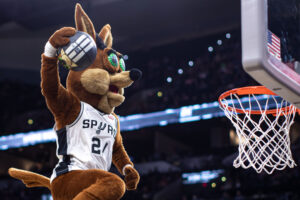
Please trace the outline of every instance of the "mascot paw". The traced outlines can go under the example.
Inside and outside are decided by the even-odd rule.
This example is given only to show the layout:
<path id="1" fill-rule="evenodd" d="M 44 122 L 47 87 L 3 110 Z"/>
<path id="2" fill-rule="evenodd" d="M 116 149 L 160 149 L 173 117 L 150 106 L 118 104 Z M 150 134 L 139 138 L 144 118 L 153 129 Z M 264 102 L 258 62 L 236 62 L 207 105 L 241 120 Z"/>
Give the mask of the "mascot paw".
<path id="1" fill-rule="evenodd" d="M 58 30 L 50 37 L 49 41 L 52 46 L 56 48 L 58 48 L 64 46 L 68 44 L 70 40 L 69 41 L 69 37 L 73 36 L 76 32 L 75 28 L 69 27 L 65 27 Z"/>
<path id="2" fill-rule="evenodd" d="M 140 179 L 139 173 L 132 167 L 126 167 L 125 170 L 125 182 L 127 190 L 134 190 L 136 189 Z"/>

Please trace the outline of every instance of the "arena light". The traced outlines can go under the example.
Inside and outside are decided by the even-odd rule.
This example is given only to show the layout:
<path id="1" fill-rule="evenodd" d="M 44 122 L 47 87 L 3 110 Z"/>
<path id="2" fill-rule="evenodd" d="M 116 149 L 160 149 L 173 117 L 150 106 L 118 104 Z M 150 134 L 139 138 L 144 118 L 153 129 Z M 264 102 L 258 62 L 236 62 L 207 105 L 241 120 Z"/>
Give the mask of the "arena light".
<path id="1" fill-rule="evenodd" d="M 128 60 L 129 59 L 128 55 L 125 55 L 123 56 L 124 60 Z"/>
<path id="2" fill-rule="evenodd" d="M 172 77 L 167 77 L 166 81 L 169 83 L 173 82 L 172 81 Z"/>
<path id="3" fill-rule="evenodd" d="M 222 178 L 221 176 L 221 181 L 224 182 L 226 182 L 227 179 L 224 175 Z"/>
<path id="4" fill-rule="evenodd" d="M 194 66 L 194 63 L 191 59 L 188 63 L 189 66 L 192 67 Z"/>
<path id="5" fill-rule="evenodd" d="M 231 38 L 231 34 L 230 33 L 226 33 L 226 38 L 229 39 Z"/>
<path id="6" fill-rule="evenodd" d="M 178 74 L 183 74 L 183 69 L 179 68 L 181 69 L 178 69 Z"/>
<path id="7" fill-rule="evenodd" d="M 33 119 L 29 118 L 27 121 L 28 125 L 32 125 L 34 123 Z"/>
<path id="8" fill-rule="evenodd" d="M 209 52 L 213 52 L 213 47 L 211 46 L 209 46 L 208 49 Z"/>
<path id="9" fill-rule="evenodd" d="M 214 102 L 192 105 L 174 109 L 168 109 L 161 111 L 143 114 L 139 114 L 124 116 L 120 116 L 119 118 L 121 126 L 121 131 L 129 131 L 136 130 L 147 127 L 158 126 L 166 126 L 170 124 L 181 123 L 195 122 L 195 121 L 211 119 L 212 118 L 221 117 L 225 116 L 224 112 L 220 109 L 217 101 Z M 15 148 L 24 147 L 41 143 L 54 142 L 56 139 L 56 135 L 53 129 L 42 130 L 29 132 L 25 133 L 19 133 L 0 137 L 0 150 L 6 150 L 11 148 Z M 257 96 L 257 100 L 262 101 L 266 101 L 268 97 L 265 95 Z M 249 102 L 249 98 L 241 99 L 242 102 Z M 257 101 L 251 97 L 250 101 L 252 102 Z"/>
<path id="10" fill-rule="evenodd" d="M 208 183 L 212 180 L 218 178 L 222 173 L 223 175 L 224 171 L 223 169 L 220 169 L 216 170 L 207 170 L 198 172 L 194 172 L 184 173 L 180 176 L 182 176 L 182 180 L 183 184 L 195 184 L 204 183 Z"/>
<path id="11" fill-rule="evenodd" d="M 56 140 L 56 135 L 53 129 L 45 129 L 47 130 L 42 130 L 29 132 L 25 133 L 20 133 L 12 135 L 4 136 L 0 137 L 0 150 L 6 150 L 12 148 L 24 147 L 37 144 L 42 143 L 52 142 Z"/>
<path id="12" fill-rule="evenodd" d="M 41 200 L 53 200 L 52 195 L 50 194 L 44 194 L 41 196 Z"/>
<path id="13" fill-rule="evenodd" d="M 157 95 L 159 98 L 163 96 L 163 94 L 160 90 L 159 92 L 158 90 Z"/>

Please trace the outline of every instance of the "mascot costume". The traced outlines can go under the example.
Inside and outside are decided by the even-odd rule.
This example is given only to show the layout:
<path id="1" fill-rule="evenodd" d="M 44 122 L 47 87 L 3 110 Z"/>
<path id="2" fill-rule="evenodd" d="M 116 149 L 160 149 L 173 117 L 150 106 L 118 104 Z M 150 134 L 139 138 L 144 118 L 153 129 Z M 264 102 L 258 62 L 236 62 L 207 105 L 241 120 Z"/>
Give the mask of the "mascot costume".
<path id="1" fill-rule="evenodd" d="M 27 187 L 47 187 L 51 192 L 54 200 L 116 200 L 121 199 L 126 190 L 135 190 L 140 178 L 124 148 L 120 131 L 120 124 L 118 118 L 114 113 L 114 108 L 120 105 L 124 100 L 124 88 L 128 87 L 141 76 L 141 72 L 136 68 L 125 72 L 125 64 L 120 53 L 112 49 L 112 37 L 110 25 L 105 25 L 97 35 L 93 24 L 80 5 L 76 4 L 75 17 L 76 29 L 69 27 L 65 27 L 55 32 L 46 44 L 44 54 L 42 54 L 41 75 L 41 83 L 42 93 L 45 98 L 48 107 L 55 119 L 55 128 L 57 135 L 57 154 L 59 161 L 55 167 L 50 179 L 44 176 L 28 171 L 13 168 L 9 168 L 9 174 L 13 177 L 23 181 Z M 77 70 L 70 70 L 67 79 L 66 88 L 61 85 L 58 72 L 58 59 L 57 50 L 67 45 L 70 41 L 70 37 L 74 36 L 76 32 L 85 32 L 91 37 L 97 48 L 94 62 L 85 69 Z M 124 181 L 118 176 L 108 171 L 112 162 L 121 174 L 125 176 Z"/>

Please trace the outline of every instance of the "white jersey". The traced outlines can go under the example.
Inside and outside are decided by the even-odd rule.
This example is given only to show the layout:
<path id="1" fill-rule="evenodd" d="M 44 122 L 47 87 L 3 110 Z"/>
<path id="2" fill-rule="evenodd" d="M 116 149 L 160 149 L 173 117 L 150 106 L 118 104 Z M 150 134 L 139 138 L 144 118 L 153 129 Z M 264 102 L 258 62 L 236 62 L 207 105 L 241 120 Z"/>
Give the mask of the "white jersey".
<path id="1" fill-rule="evenodd" d="M 57 131 L 57 157 L 59 158 L 59 162 L 54 169 L 51 178 L 51 182 L 58 176 L 73 170 L 100 169 L 107 171 L 111 168 L 113 146 L 117 132 L 118 125 L 118 121 L 114 115 L 102 113 L 87 103 L 81 102 L 81 110 L 76 120 L 72 124 L 68 125 L 64 128 Z"/>

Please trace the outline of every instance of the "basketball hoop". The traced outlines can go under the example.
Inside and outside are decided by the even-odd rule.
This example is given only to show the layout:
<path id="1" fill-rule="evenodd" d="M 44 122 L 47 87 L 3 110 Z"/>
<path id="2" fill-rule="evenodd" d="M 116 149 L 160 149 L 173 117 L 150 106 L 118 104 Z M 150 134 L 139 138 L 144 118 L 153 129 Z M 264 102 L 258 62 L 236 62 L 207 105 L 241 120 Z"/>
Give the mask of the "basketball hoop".
<path id="1" fill-rule="evenodd" d="M 246 169 L 252 166 L 259 174 L 264 170 L 267 174 L 272 174 L 274 170 L 282 170 L 288 165 L 291 169 L 296 165 L 292 157 L 290 146 L 289 130 L 294 121 L 295 114 L 297 109 L 291 104 L 263 86 L 251 86 L 230 90 L 220 95 L 219 100 L 220 107 L 224 112 L 226 117 L 230 119 L 236 129 L 239 140 L 239 156 L 234 160 L 233 165 L 235 168 L 242 167 Z"/>

